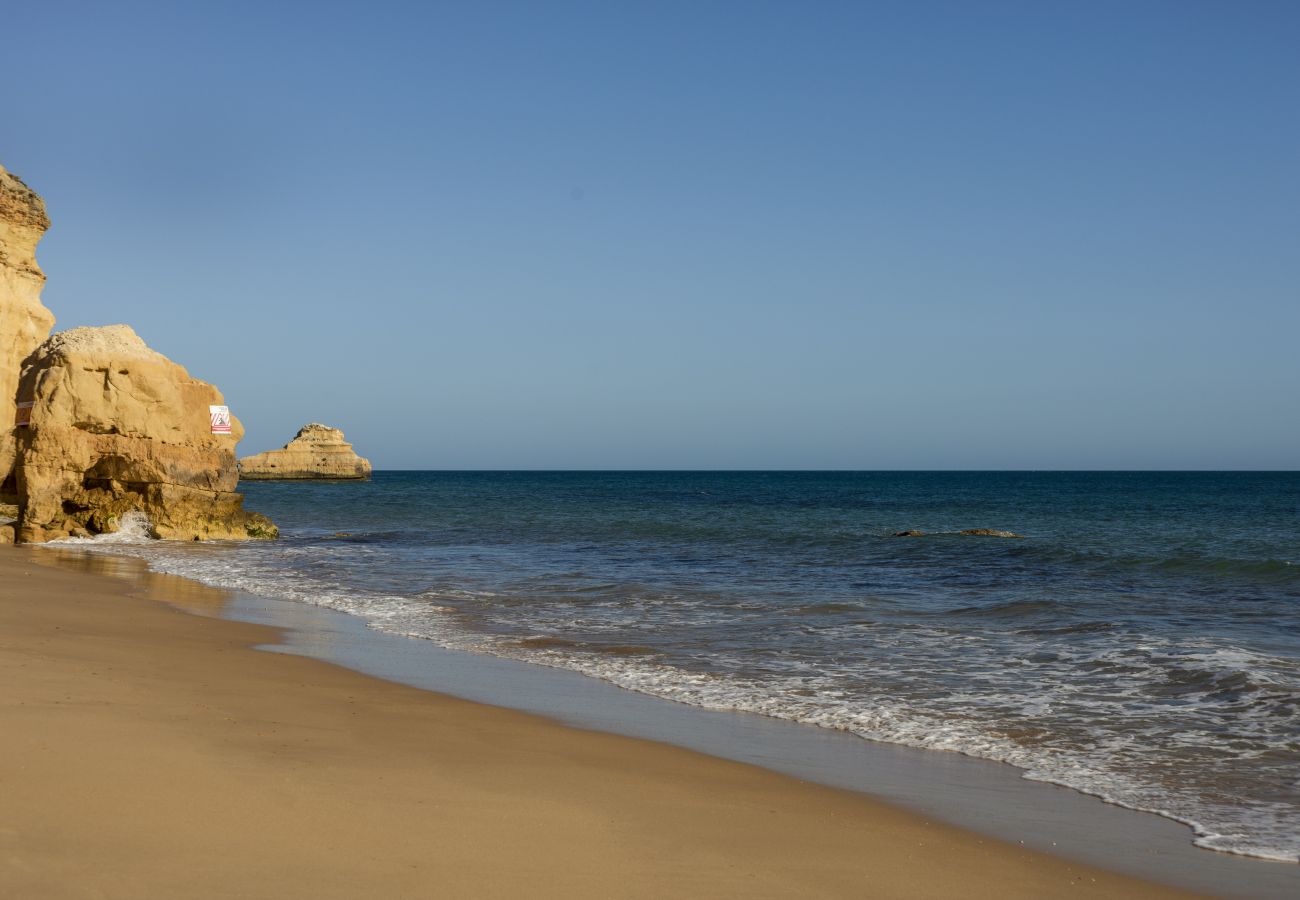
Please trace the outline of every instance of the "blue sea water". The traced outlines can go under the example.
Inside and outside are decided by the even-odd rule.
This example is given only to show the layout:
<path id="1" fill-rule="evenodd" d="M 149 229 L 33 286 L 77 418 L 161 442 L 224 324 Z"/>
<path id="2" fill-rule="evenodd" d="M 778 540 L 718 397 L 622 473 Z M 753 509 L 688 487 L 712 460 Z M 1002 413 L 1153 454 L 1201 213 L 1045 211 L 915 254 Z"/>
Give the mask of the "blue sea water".
<path id="1" fill-rule="evenodd" d="M 274 543 L 188 545 L 99 539 L 102 548 L 147 557 L 155 568 L 211 583 L 347 611 L 386 631 L 585 673 L 624 687 L 703 707 L 754 711 L 894 742 L 1005 761 L 1038 778 L 1190 823 L 1206 848 L 1291 861 L 1300 859 L 1300 473 L 546 472 L 379 472 L 367 483 L 244 483 L 248 505 L 280 523 L 284 538 Z M 1014 531 L 1020 538 L 960 535 L 971 527 Z M 895 537 L 902 530 L 925 530 L 924 537 Z"/>

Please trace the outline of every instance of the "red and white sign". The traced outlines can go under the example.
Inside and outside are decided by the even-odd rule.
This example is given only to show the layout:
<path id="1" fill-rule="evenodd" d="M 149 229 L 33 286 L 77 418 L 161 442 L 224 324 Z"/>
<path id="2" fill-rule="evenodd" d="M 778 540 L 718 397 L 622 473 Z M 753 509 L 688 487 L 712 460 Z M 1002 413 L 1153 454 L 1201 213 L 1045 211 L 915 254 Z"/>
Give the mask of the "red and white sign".
<path id="1" fill-rule="evenodd" d="M 15 427 L 28 427 L 30 423 L 34 401 L 18 402 L 16 406 L 15 423 Z"/>
<path id="2" fill-rule="evenodd" d="M 210 411 L 211 425 L 211 433 L 216 434 L 232 434 L 232 424 L 230 412 L 228 406 L 219 406 L 213 405 L 209 407 Z"/>

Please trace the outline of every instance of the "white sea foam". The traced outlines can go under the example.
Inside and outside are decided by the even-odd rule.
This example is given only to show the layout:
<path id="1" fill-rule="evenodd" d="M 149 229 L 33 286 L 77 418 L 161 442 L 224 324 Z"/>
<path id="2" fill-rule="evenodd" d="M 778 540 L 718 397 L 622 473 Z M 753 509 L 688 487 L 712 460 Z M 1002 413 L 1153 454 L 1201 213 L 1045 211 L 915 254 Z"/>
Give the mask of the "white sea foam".
<path id="1" fill-rule="evenodd" d="M 138 510 L 132 510 L 125 513 L 118 522 L 118 531 L 85 537 L 69 537 L 50 541 L 51 544 L 96 545 L 148 544 L 156 542 L 152 535 L 152 526 L 146 514 Z"/>

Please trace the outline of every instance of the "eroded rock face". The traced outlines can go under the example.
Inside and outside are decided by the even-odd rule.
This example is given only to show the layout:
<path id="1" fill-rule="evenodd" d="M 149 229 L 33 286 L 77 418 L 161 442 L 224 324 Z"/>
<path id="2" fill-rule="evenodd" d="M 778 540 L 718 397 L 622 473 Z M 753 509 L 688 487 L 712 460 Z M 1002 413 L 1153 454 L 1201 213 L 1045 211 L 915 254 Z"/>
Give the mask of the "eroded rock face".
<path id="1" fill-rule="evenodd" d="M 177 539 L 240 539 L 274 537 L 278 531 L 266 517 L 242 509 L 242 496 L 235 492 L 237 476 L 234 448 L 244 430 L 235 420 L 230 434 L 212 434 L 209 405 L 224 405 L 220 391 L 151 349 L 126 324 L 62 331 L 45 340 L 27 360 L 18 385 L 18 401 L 32 402 L 30 427 L 16 428 L 16 484 L 19 504 L 18 539 L 25 541 L 45 541 L 84 529 L 92 533 L 113 532 L 129 510 L 143 511 L 157 537 Z"/>
<path id="2" fill-rule="evenodd" d="M 370 478 L 372 470 L 370 462 L 356 454 L 340 430 L 317 423 L 311 423 L 302 427 L 294 438 L 281 449 L 269 451 L 239 459 L 240 477 L 249 480 L 296 480 L 313 479 L 336 480 L 358 480 Z"/>
<path id="3" fill-rule="evenodd" d="M 0 482 L 12 471 L 15 445 L 11 431 L 15 421 L 14 399 L 23 360 L 47 337 L 55 321 L 53 314 L 41 304 L 40 295 L 46 279 L 35 259 L 36 246 L 50 225 L 43 201 L 19 179 L 0 166 Z"/>

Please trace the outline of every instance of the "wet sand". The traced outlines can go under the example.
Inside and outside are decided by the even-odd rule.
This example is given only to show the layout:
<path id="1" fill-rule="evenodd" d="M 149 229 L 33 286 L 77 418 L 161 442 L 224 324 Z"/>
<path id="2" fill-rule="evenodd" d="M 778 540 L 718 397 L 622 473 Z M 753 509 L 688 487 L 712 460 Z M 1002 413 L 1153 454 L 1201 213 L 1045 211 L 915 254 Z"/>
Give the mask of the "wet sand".
<path id="1" fill-rule="evenodd" d="M 394 684 L 316 660 L 251 649 L 278 639 L 274 628 L 190 615 L 160 599 L 217 610 L 223 595 L 178 579 L 124 580 L 51 567 L 25 548 L 0 548 L 0 897 L 864 897 L 1170 897 L 1184 894 L 932 822 L 864 796 L 658 743 L 572 728 L 542 718 Z"/>

